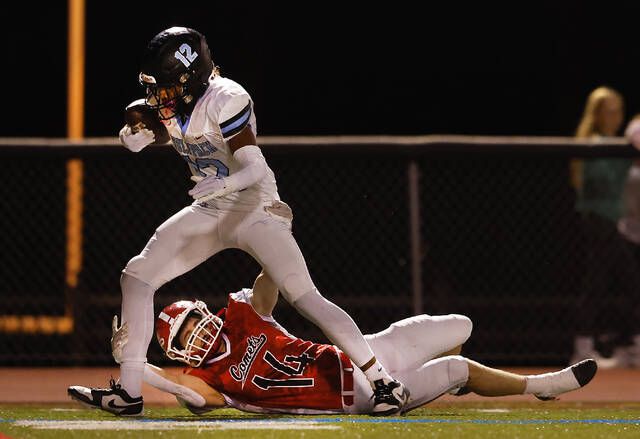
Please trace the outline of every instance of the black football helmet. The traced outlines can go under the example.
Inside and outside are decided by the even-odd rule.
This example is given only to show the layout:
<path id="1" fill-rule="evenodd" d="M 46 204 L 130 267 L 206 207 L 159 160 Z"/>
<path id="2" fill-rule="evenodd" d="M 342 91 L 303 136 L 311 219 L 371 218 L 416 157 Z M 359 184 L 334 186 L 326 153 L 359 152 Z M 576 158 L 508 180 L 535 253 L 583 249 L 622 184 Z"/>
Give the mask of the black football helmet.
<path id="1" fill-rule="evenodd" d="M 157 34 L 149 43 L 142 59 L 139 81 L 146 89 L 147 94 L 146 103 L 157 111 L 160 118 L 165 120 L 178 115 L 189 115 L 198 99 L 204 92 L 208 85 L 208 80 L 215 67 L 205 38 L 202 34 L 193 29 L 184 27 L 172 27 Z"/>

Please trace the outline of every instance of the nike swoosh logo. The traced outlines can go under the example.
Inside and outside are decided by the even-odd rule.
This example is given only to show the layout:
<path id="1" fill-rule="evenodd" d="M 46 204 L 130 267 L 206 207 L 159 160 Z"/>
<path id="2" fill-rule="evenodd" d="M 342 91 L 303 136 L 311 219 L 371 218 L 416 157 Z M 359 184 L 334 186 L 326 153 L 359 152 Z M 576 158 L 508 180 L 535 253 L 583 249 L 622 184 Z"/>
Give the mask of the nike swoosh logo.
<path id="1" fill-rule="evenodd" d="M 402 391 L 400 392 L 394 392 L 394 395 L 402 401 L 405 401 L 409 398 L 410 394 L 409 390 L 405 387 L 402 387 Z"/>
<path id="2" fill-rule="evenodd" d="M 115 399 L 111 399 L 107 402 L 107 406 L 114 409 L 125 409 L 129 407 L 129 405 L 120 406 L 115 404 Z"/>

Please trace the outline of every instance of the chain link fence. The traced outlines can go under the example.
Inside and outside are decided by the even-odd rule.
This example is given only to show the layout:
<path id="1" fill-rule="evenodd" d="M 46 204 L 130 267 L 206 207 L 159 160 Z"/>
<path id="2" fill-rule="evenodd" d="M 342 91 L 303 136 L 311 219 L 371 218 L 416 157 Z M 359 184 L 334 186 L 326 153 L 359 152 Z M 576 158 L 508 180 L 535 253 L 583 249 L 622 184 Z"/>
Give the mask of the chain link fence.
<path id="1" fill-rule="evenodd" d="M 344 308 L 366 333 L 379 331 L 394 321 L 421 312 L 430 314 L 459 313 L 470 316 L 475 329 L 463 353 L 491 365 L 557 365 L 568 363 L 574 335 L 586 330 L 623 337 L 640 331 L 640 276 L 632 244 L 618 233 L 615 222 L 599 213 L 576 208 L 579 193 L 570 183 L 570 161 L 577 157 L 584 160 L 631 159 L 636 155 L 622 140 L 593 147 L 558 138 L 552 142 L 535 139 L 422 138 L 300 139 L 263 139 L 263 151 L 276 175 L 281 196 L 294 210 L 294 232 L 315 282 L 322 293 Z M 120 313 L 119 273 L 129 259 L 140 252 L 159 224 L 190 202 L 187 165 L 168 147 L 153 147 L 135 155 L 104 139 L 82 146 L 50 141 L 23 143 L 7 139 L 1 144 L 3 213 L 0 240 L 3 249 L 0 312 L 0 366 L 112 365 L 109 343 L 112 315 Z M 175 299 L 198 297 L 215 309 L 225 305 L 227 293 L 249 286 L 261 268 L 251 257 L 238 250 L 226 250 L 164 286 L 155 295 L 156 312 Z M 72 158 L 82 158 L 82 265 L 77 285 L 70 287 L 65 279 L 68 238 L 66 162 Z M 322 333 L 281 299 L 275 311 L 276 318 L 295 335 L 326 341 Z M 150 362 L 166 364 L 154 339 L 149 352 Z"/>

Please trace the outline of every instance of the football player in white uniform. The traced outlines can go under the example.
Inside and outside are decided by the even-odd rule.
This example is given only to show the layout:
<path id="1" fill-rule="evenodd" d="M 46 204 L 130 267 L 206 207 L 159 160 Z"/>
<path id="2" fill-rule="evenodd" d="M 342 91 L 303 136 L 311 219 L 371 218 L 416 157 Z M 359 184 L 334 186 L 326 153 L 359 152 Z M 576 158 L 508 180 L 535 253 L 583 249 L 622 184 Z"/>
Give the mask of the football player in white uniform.
<path id="1" fill-rule="evenodd" d="M 403 384 L 392 378 L 375 356 L 358 327 L 346 312 L 321 295 L 312 281 L 303 256 L 291 232 L 292 212 L 279 198 L 274 174 L 265 161 L 256 139 L 256 120 L 250 95 L 238 83 L 221 76 L 213 62 L 204 36 L 195 30 L 182 27 L 173 27 L 158 34 L 148 43 L 138 80 L 147 88 L 147 104 L 155 109 L 164 121 L 175 149 L 187 162 L 195 185 L 188 193 L 196 200 L 159 226 L 140 254 L 132 258 L 123 270 L 121 278 L 122 300 L 121 316 L 129 331 L 129 341 L 123 349 L 119 385 L 101 396 L 96 406 L 116 414 L 133 416 L 142 414 L 143 406 L 141 391 L 147 351 L 154 331 L 153 297 L 156 290 L 167 282 L 189 271 L 213 255 L 228 247 L 242 249 L 255 258 L 272 278 L 287 301 L 322 330 L 327 337 L 349 356 L 364 373 L 373 388 L 385 390 L 376 392 L 374 415 L 388 415 L 400 412 L 409 396 Z M 155 140 L 153 132 L 147 129 L 136 131 L 126 124 L 120 132 L 121 143 L 136 153 Z"/>

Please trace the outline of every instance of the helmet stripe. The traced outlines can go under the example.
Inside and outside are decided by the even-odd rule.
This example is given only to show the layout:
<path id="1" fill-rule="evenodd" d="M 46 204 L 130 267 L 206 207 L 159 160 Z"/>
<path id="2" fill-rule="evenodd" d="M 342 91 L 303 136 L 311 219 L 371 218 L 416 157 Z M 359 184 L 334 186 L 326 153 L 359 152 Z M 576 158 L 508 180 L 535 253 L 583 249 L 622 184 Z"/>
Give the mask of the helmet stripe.
<path id="1" fill-rule="evenodd" d="M 174 319 L 174 318 L 163 312 L 162 311 L 159 315 L 159 318 L 164 321 L 168 323 L 170 325 L 173 323 Z"/>

